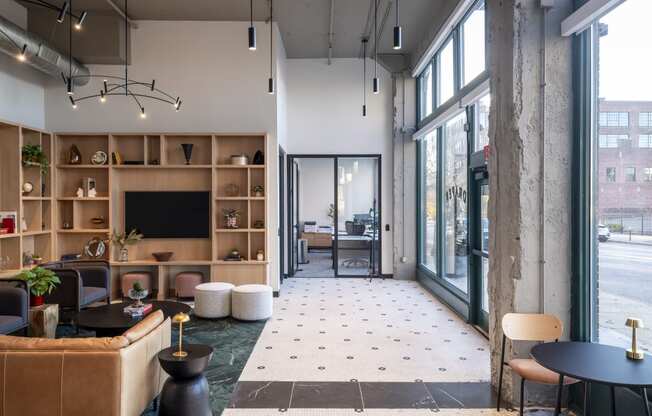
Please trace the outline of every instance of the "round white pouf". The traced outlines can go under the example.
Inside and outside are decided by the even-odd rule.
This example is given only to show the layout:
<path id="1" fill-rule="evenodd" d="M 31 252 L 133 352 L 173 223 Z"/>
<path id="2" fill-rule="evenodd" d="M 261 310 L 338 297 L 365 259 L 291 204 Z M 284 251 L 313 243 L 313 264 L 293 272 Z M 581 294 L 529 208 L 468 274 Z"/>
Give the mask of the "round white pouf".
<path id="1" fill-rule="evenodd" d="M 216 282 L 198 284 L 194 289 L 194 293 L 195 303 L 194 312 L 196 316 L 206 318 L 221 318 L 229 316 L 231 312 L 231 295 L 234 285 L 230 283 Z"/>
<path id="2" fill-rule="evenodd" d="M 232 316 L 237 319 L 247 321 L 263 320 L 272 316 L 273 310 L 273 291 L 271 286 L 256 284 L 236 286 L 232 292 Z"/>

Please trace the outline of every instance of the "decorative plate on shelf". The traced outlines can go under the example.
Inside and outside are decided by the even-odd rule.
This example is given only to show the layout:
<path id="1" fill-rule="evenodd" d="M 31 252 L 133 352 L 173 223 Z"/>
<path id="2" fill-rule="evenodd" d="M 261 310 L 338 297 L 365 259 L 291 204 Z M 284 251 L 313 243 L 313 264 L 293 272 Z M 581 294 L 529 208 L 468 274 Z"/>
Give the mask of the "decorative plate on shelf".
<path id="1" fill-rule="evenodd" d="M 108 155 L 103 151 L 100 150 L 95 152 L 91 158 L 91 160 L 92 164 L 97 165 L 103 165 L 107 163 L 108 159 Z"/>

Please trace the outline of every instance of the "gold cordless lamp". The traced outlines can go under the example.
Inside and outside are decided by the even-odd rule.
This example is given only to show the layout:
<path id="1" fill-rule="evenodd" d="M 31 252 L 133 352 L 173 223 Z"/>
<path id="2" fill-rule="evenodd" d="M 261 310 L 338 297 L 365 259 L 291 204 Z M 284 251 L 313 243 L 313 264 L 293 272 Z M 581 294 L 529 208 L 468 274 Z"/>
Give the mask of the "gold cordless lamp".
<path id="1" fill-rule="evenodd" d="M 637 345 L 637 329 L 645 328 L 644 327 L 642 320 L 637 318 L 627 318 L 625 325 L 628 327 L 632 328 L 632 344 L 631 349 L 626 350 L 626 355 L 628 359 L 635 360 L 644 360 L 644 352 L 638 350 Z"/>
<path id="2" fill-rule="evenodd" d="M 187 357 L 188 353 L 182 349 L 183 325 L 183 324 L 187 322 L 191 319 L 188 314 L 182 312 L 174 315 L 172 321 L 179 324 L 179 349 L 173 353 L 173 356 L 180 358 Z"/>

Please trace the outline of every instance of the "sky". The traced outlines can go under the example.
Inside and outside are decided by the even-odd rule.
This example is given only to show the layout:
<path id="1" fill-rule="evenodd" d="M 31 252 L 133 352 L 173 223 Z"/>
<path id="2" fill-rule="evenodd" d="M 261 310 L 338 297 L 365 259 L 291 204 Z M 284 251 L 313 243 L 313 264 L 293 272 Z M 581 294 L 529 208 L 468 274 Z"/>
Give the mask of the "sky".
<path id="1" fill-rule="evenodd" d="M 599 20 L 608 25 L 608 35 L 600 38 L 600 67 L 599 96 L 608 100 L 623 100 L 652 101 L 652 0 L 627 0 Z"/>

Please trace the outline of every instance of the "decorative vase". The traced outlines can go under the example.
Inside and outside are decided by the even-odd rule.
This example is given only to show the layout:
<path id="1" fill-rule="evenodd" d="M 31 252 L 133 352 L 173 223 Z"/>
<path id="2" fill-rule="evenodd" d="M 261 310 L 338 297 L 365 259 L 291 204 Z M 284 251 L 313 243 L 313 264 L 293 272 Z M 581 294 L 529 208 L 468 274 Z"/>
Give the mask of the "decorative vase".
<path id="1" fill-rule="evenodd" d="M 82 156 L 80 151 L 74 143 L 70 148 L 69 154 L 68 163 L 72 165 L 78 165 L 82 163 Z"/>
<path id="2" fill-rule="evenodd" d="M 190 165 L 190 163 L 192 155 L 193 148 L 193 144 L 186 143 L 182 144 L 181 145 L 183 150 L 186 161 L 186 165 Z"/>
<path id="3" fill-rule="evenodd" d="M 238 228 L 238 224 L 237 217 L 233 216 L 226 216 L 225 219 L 225 224 L 226 228 Z"/>
<path id="4" fill-rule="evenodd" d="M 255 152 L 253 159 L 253 164 L 256 165 L 263 165 L 264 163 L 264 156 L 261 150 L 259 150 Z"/>
<path id="5" fill-rule="evenodd" d="M 264 261 L 264 254 L 263 250 L 258 250 L 256 257 L 258 261 Z"/>
<path id="6" fill-rule="evenodd" d="M 40 306 L 44 304 L 44 296 L 42 295 L 35 295 L 31 294 L 30 297 L 30 306 Z"/>
<path id="7" fill-rule="evenodd" d="M 123 262 L 128 262 L 128 250 L 126 247 L 122 247 L 119 252 L 119 256 L 118 261 Z"/>

